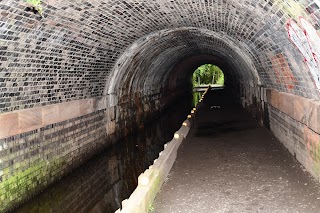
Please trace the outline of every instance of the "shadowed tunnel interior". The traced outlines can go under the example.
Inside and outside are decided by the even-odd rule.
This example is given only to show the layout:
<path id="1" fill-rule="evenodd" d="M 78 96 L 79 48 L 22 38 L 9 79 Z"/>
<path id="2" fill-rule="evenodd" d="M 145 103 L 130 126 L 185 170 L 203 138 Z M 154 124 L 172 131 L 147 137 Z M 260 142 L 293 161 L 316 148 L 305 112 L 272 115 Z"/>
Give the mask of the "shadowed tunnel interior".
<path id="1" fill-rule="evenodd" d="M 223 70 L 226 80 L 225 84 L 232 97 L 269 129 L 313 176 L 318 180 L 320 175 L 319 135 L 320 131 L 320 116 L 319 91 L 320 85 L 319 52 L 319 10 L 320 4 L 318 0 L 259 0 L 200 0 L 157 0 L 153 1 L 135 0 L 124 1 L 120 0 L 73 1 L 51 0 L 42 1 L 38 4 L 32 1 L 4 0 L 0 3 L 0 183 L 0 211 L 5 211 L 14 207 L 57 180 L 94 155 L 101 149 L 109 146 L 125 136 L 144 126 L 149 121 L 155 119 L 158 114 L 178 101 L 188 108 L 190 103 L 189 98 L 192 91 L 191 78 L 195 69 L 203 64 L 209 63 L 217 65 Z"/>
<path id="2" fill-rule="evenodd" d="M 135 42 L 130 48 L 117 62 L 109 81 L 106 94 L 116 94 L 117 98 L 132 94 L 140 90 L 144 96 L 156 93 L 160 91 L 180 92 L 191 88 L 190 81 L 192 74 L 197 67 L 205 63 L 214 63 L 226 70 L 226 74 L 230 87 L 236 87 L 240 79 L 246 79 L 252 83 L 259 84 L 258 74 L 253 65 L 253 63 L 247 55 L 238 46 L 236 42 L 231 39 L 226 41 L 227 36 L 222 36 L 216 33 L 206 30 L 195 28 L 179 28 L 172 30 L 164 30 L 154 33 Z"/>

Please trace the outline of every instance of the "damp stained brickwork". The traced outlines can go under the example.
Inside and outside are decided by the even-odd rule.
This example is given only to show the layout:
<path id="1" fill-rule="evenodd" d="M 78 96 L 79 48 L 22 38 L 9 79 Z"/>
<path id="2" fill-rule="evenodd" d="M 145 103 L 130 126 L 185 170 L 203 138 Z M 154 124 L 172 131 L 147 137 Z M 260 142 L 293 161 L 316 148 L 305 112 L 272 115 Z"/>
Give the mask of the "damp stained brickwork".
<path id="1" fill-rule="evenodd" d="M 162 151 L 165 143 L 171 140 L 175 131 L 180 128 L 181 122 L 185 119 L 185 115 L 189 110 L 189 105 L 178 99 L 174 105 L 165 109 L 160 113 L 156 115 L 156 119 L 148 122 L 142 127 L 122 138 L 115 143 L 104 149 L 97 155 L 65 177 L 58 182 L 49 187 L 19 208 L 15 209 L 14 212 L 26 213 L 29 212 L 64 212 L 68 213 L 75 212 L 103 212 L 110 213 L 119 208 L 120 202 L 124 199 L 128 198 L 137 185 L 137 176 L 152 164 L 154 159 L 158 157 L 160 151 Z"/>
<path id="2" fill-rule="evenodd" d="M 165 92 L 175 92 L 186 89 L 190 84 L 190 79 L 194 69 L 193 65 L 182 70 L 175 69 L 178 65 L 196 56 L 203 56 L 210 55 L 214 52 L 218 58 L 225 62 L 224 70 L 229 82 L 233 82 L 234 79 L 248 79 L 256 84 L 260 81 L 255 69 L 249 57 L 241 49 L 236 47 L 237 41 L 232 40 L 226 41 L 224 37 L 211 31 L 194 28 L 181 28 L 177 29 L 160 31 L 149 35 L 136 41 L 130 48 L 118 61 L 113 74 L 109 80 L 104 94 L 116 94 L 121 97 L 127 96 L 132 92 L 141 91 L 145 94 L 157 93 L 162 90 Z M 192 41 L 201 39 L 202 43 L 197 44 L 196 47 L 189 48 L 191 40 Z M 214 58 L 208 59 L 213 63 L 217 63 L 218 59 Z M 223 55 L 223 51 L 228 51 L 228 56 Z M 236 70 L 241 67 L 241 72 Z M 178 50 L 179 54 L 175 54 Z"/>
<path id="3" fill-rule="evenodd" d="M 0 140 L 0 202 L 1 200 L 0 212 L 4 212 L 13 208 L 42 191 L 46 187 L 55 182 L 78 166 L 103 149 L 118 141 L 122 138 L 137 131 L 145 126 L 147 122 L 160 116 L 160 112 L 172 105 L 178 106 L 177 102 L 183 105 L 179 108 L 180 112 L 175 114 L 180 115 L 175 121 L 183 122 L 181 114 L 186 114 L 191 103 L 189 95 L 180 96 L 180 98 L 166 96 L 168 97 L 154 96 L 144 97 L 144 99 L 137 98 L 137 102 L 132 103 L 127 100 L 122 101 L 116 106 L 96 111 L 86 115 L 43 127 L 29 132 L 6 138 Z M 131 187 L 129 191 L 132 192 L 134 187 Z M 140 168 L 138 171 L 143 172 Z"/>
<path id="4" fill-rule="evenodd" d="M 313 81 L 301 56 L 287 37 L 284 25 L 289 18 L 296 18 L 300 15 L 306 17 L 318 28 L 319 22 L 316 17 L 319 12 L 314 5 L 316 1 L 274 1 L 270 0 L 250 1 L 144 1 L 124 1 L 120 0 L 112 1 L 46 1 L 42 2 L 43 18 L 38 15 L 26 10 L 26 4 L 22 1 L 3 0 L 0 5 L 1 17 L 0 23 L 1 27 L 1 102 L 0 106 L 1 112 L 5 112 L 74 100 L 102 96 L 108 79 L 118 59 L 135 41 L 151 33 L 167 29 L 175 29 L 183 27 L 192 27 L 216 32 L 227 41 L 231 38 L 237 42 L 237 46 L 250 56 L 264 85 L 283 91 L 288 91 L 284 84 L 275 82 L 276 74 L 272 68 L 271 56 L 282 53 L 296 80 L 293 85 L 297 86 L 289 92 L 306 97 L 319 97 L 314 92 L 314 85 L 305 83 Z M 197 53 L 199 49 L 205 50 L 210 45 L 200 37 L 181 37 L 171 41 L 181 42 L 182 38 L 186 44 L 185 51 Z M 166 50 L 166 41 L 156 50 L 162 52 Z M 223 55 L 227 56 L 229 50 L 219 50 Z M 173 53 L 180 53 L 181 48 L 173 49 Z M 217 53 L 209 49 L 212 55 Z M 161 59 L 169 59 L 161 56 Z"/>
<path id="5" fill-rule="evenodd" d="M 81 117 L 55 124 L 26 133 L 0 140 L 1 167 L 0 196 L 1 203 L 0 212 L 16 205 L 27 198 L 39 192 L 51 183 L 58 180 L 72 169 L 84 162 L 101 148 L 106 146 L 106 130 L 104 126 L 104 111 L 100 111 Z"/>

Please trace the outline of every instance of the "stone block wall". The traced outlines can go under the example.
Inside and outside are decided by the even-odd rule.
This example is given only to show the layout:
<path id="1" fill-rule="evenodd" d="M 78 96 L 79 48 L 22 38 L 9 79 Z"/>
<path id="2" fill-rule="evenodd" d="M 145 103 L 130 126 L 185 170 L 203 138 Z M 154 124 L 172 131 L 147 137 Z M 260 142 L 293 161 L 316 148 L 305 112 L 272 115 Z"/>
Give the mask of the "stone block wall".
<path id="1" fill-rule="evenodd" d="M 303 97 L 271 89 L 260 87 L 260 90 L 249 85 L 245 84 L 241 84 L 242 91 L 241 98 L 242 106 L 248 110 L 265 126 L 270 129 L 275 136 L 284 146 L 306 169 L 317 181 L 320 181 L 320 102 L 316 100 Z"/>
<path id="2" fill-rule="evenodd" d="M 270 129 L 279 140 L 288 150 L 307 170 L 316 180 L 320 181 L 320 102 L 312 99 L 303 98 L 298 96 L 273 90 L 267 90 L 268 109 L 270 118 Z"/>
<path id="3" fill-rule="evenodd" d="M 159 115 L 157 112 L 157 118 L 147 122 L 143 127 L 116 141 L 116 142 L 104 149 L 105 146 L 100 146 L 99 154 L 72 171 L 73 172 L 62 179 L 62 180 L 49 186 L 41 195 L 30 200 L 14 211 L 20 213 L 35 212 L 57 212 L 61 213 L 78 212 L 96 212 L 112 213 L 119 208 L 122 200 L 127 199 L 137 185 L 137 177 L 158 157 L 159 152 L 163 150 L 163 145 L 171 139 L 174 133 L 180 126 L 182 120 L 186 118 L 185 114 L 191 111 L 184 102 L 176 98 L 174 106 L 167 106 Z M 112 120 L 116 115 L 110 107 L 104 111 L 106 116 L 109 113 L 115 114 L 109 118 Z M 109 144 L 115 140 L 109 138 L 105 141 Z"/>
<path id="4" fill-rule="evenodd" d="M 31 131 L 1 139 L 0 140 L 0 153 L 1 157 L 0 168 L 0 212 L 10 209 L 20 203 L 27 198 L 32 196 L 39 192 L 54 181 L 56 181 L 89 158 L 108 143 L 106 139 L 105 116 L 105 110 L 101 110 L 83 116 L 44 126 Z"/>
<path id="5" fill-rule="evenodd" d="M 33 212 L 57 212 L 61 213 L 76 212 L 89 212 L 98 203 L 102 200 L 110 201 L 108 202 L 100 202 L 104 205 L 109 205 L 109 208 L 117 208 L 112 200 L 109 196 L 115 196 L 111 186 L 115 185 L 119 180 L 118 167 L 118 162 L 116 154 L 114 152 L 109 155 L 104 154 L 94 158 L 85 164 L 85 168 L 79 168 L 74 171 L 62 181 L 55 184 L 46 190 L 50 193 L 45 192 L 39 196 L 34 200 L 29 200 L 28 205 L 23 205 L 14 212 L 24 213 Z"/>
<path id="6" fill-rule="evenodd" d="M 26 199 L 36 194 L 81 164 L 94 155 L 103 148 L 108 147 L 112 143 L 132 132 L 142 127 L 144 123 L 151 119 L 178 98 L 179 94 L 173 93 L 165 97 L 160 95 L 152 95 L 141 97 L 137 96 L 134 102 L 131 98 L 119 100 L 116 105 L 110 106 L 110 97 L 75 101 L 28 109 L 8 113 L 0 114 L 0 120 L 9 123 L 10 128 L 1 130 L 0 149 L 0 212 L 10 209 L 15 207 Z M 9 120 L 8 118 L 15 117 L 16 119 Z"/>

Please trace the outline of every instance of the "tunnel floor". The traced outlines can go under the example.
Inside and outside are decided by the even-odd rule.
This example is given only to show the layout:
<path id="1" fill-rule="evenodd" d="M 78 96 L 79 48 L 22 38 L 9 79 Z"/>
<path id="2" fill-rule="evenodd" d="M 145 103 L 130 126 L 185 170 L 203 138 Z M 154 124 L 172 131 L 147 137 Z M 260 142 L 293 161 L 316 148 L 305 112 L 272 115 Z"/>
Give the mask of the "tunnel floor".
<path id="1" fill-rule="evenodd" d="M 211 91 L 207 95 L 195 118 L 194 125 L 187 138 L 179 149 L 177 159 L 167 179 L 157 197 L 152 208 L 154 213 L 229 212 L 305 212 L 320 212 L 320 188 L 318 184 L 272 134 L 268 129 L 259 126 L 255 120 L 244 109 L 228 100 L 223 92 Z"/>

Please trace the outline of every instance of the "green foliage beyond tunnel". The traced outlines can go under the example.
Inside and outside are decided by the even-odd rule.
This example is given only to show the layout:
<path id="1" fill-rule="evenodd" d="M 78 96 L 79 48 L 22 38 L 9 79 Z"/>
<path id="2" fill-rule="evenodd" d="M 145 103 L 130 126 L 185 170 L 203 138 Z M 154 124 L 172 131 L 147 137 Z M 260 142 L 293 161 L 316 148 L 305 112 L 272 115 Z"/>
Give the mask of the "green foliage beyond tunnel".
<path id="1" fill-rule="evenodd" d="M 219 67 L 212 64 L 205 64 L 197 68 L 193 74 L 192 81 L 194 87 L 196 86 L 208 84 L 215 84 L 224 85 L 224 75 L 222 71 Z"/>

